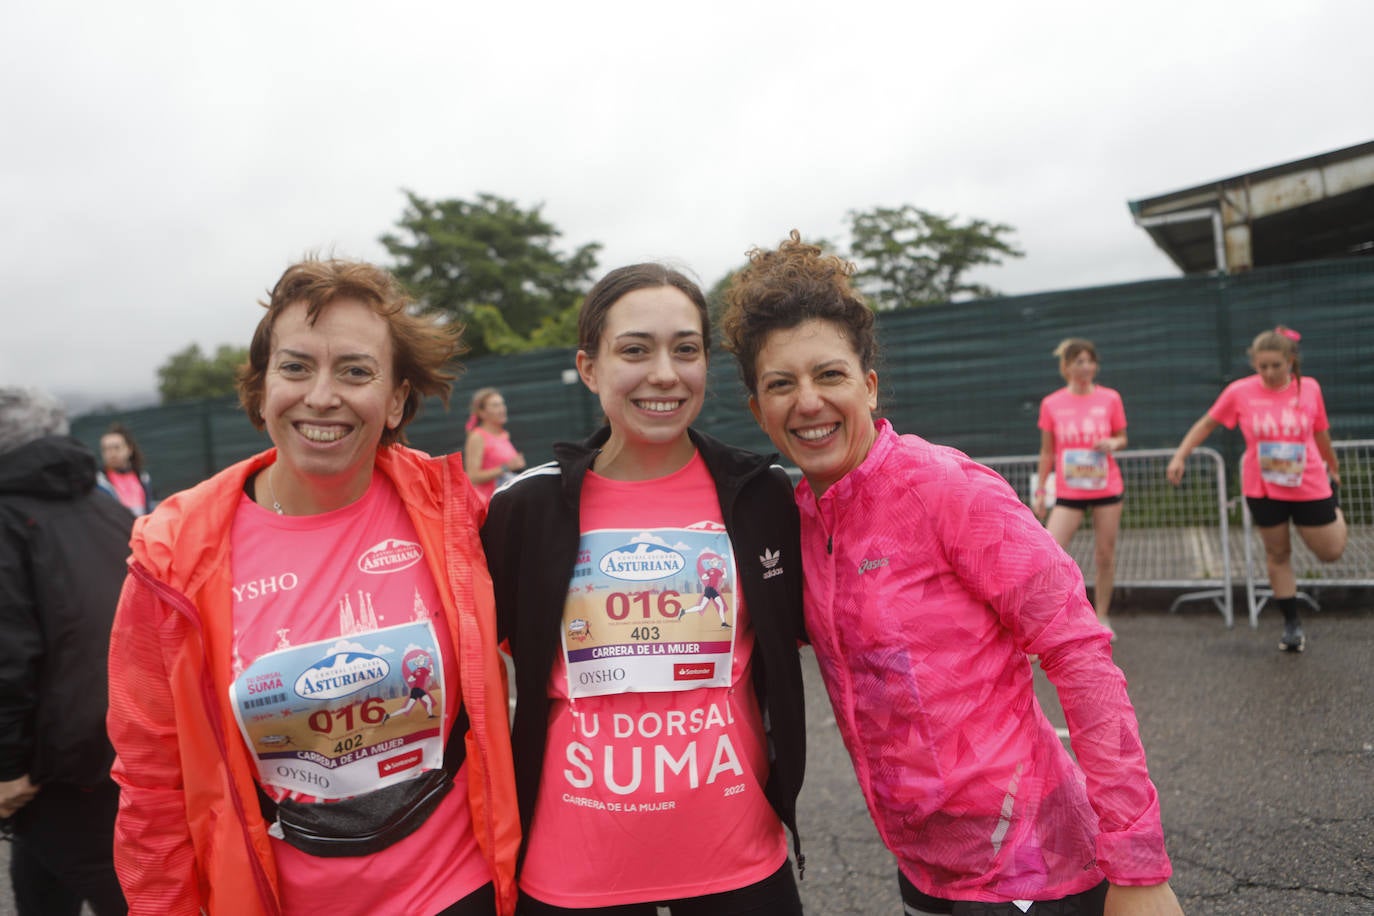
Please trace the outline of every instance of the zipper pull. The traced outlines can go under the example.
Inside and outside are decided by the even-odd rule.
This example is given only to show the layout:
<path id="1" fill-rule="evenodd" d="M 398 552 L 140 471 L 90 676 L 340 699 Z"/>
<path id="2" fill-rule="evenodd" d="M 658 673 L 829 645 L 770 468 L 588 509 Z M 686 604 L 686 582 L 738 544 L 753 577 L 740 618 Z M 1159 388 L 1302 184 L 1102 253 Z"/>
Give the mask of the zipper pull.
<path id="1" fill-rule="evenodd" d="M 828 535 L 827 540 L 827 555 L 833 555 L 833 535 Z"/>

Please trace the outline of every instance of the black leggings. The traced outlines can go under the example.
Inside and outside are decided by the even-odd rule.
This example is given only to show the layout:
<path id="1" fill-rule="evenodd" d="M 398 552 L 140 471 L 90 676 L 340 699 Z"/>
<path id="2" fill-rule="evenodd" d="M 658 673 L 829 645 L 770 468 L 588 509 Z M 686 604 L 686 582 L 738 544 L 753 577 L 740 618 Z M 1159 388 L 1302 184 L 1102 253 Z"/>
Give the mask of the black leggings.
<path id="1" fill-rule="evenodd" d="M 902 900 L 908 914 L 923 916 L 927 914 L 950 914 L 954 916 L 1102 916 L 1109 883 L 1105 880 L 1098 885 L 1081 893 L 1058 899 L 1034 902 L 1029 910 L 1024 912 L 1012 903 L 993 903 L 947 900 L 930 896 L 917 890 L 900 871 L 898 875 Z"/>
<path id="2" fill-rule="evenodd" d="M 517 916 L 656 916 L 658 906 L 668 907 L 672 916 L 801 916 L 802 908 L 790 862 L 785 862 L 777 872 L 759 882 L 736 890 L 695 897 L 613 906 L 585 908 L 563 908 L 544 903 L 522 893 L 517 908 Z"/>
<path id="3" fill-rule="evenodd" d="M 497 911 L 493 884 L 488 883 L 441 911 L 437 916 L 496 916 Z"/>
<path id="4" fill-rule="evenodd" d="M 113 828 L 118 805 L 118 785 L 108 780 L 98 788 L 86 789 L 50 782 L 12 818 L 14 833 L 10 857 L 10 872 L 17 913 L 47 916 L 76 916 L 81 912 L 83 899 L 98 916 L 121 916 L 128 911 L 113 865 Z"/>

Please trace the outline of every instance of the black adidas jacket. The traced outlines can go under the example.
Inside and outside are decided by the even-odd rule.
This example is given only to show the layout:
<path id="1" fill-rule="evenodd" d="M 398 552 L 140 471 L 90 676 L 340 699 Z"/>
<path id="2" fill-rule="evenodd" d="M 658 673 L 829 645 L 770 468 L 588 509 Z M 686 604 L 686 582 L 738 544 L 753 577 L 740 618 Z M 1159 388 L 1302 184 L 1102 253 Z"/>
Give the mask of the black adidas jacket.
<path id="1" fill-rule="evenodd" d="M 554 462 L 529 470 L 496 492 L 481 534 L 495 588 L 500 638 L 507 640 L 514 659 L 517 703 L 513 727 L 513 751 L 522 828 L 528 834 L 538 792 L 546 741 L 549 702 L 546 686 L 559 648 L 562 616 L 580 539 L 579 509 L 582 480 L 611 431 L 605 427 L 583 443 L 556 443 Z M 716 484 L 723 517 L 736 557 L 737 574 L 755 634 L 754 685 L 767 732 L 770 770 L 764 793 L 792 835 L 799 869 L 804 867 L 796 821 L 796 802 L 805 770 L 804 694 L 797 642 L 804 639 L 799 526 L 792 485 L 785 472 L 766 457 L 727 445 L 691 429 L 689 434 Z"/>

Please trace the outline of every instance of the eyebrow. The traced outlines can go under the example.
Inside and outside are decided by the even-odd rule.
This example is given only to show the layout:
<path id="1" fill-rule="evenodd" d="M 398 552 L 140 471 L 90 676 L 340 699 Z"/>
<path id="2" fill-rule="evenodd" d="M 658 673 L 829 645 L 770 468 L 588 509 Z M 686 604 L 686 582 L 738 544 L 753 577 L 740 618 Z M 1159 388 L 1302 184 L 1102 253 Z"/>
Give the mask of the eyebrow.
<path id="1" fill-rule="evenodd" d="M 334 364 L 364 361 L 380 365 L 380 361 L 373 355 L 364 352 L 339 354 L 334 360 Z M 278 349 L 274 355 L 278 357 L 285 356 L 314 363 L 316 358 L 311 354 L 283 347 Z"/>
<path id="2" fill-rule="evenodd" d="M 627 338 L 652 340 L 656 336 L 649 332 L 645 331 L 630 330 L 617 334 L 614 339 L 618 340 Z M 676 332 L 672 335 L 673 339 L 680 339 L 688 337 L 696 337 L 700 338 L 704 336 L 701 331 L 684 329 Z"/>

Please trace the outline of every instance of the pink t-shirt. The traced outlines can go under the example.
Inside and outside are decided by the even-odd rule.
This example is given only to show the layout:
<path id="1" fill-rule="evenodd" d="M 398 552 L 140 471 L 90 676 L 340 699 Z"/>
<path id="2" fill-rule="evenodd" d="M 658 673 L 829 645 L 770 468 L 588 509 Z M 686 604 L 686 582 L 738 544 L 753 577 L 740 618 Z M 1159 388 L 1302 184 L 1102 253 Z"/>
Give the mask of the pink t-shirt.
<path id="1" fill-rule="evenodd" d="M 481 470 L 489 470 L 499 467 L 516 456 L 517 451 L 510 440 L 508 431 L 498 435 L 490 432 L 479 425 L 473 428 L 483 439 L 483 452 Z M 489 502 L 496 488 L 501 481 L 499 477 L 480 484 L 474 483 L 474 487 L 484 503 Z"/>
<path id="2" fill-rule="evenodd" d="M 1325 499 L 1332 493 L 1325 465 L 1316 447 L 1314 433 L 1330 429 L 1320 386 L 1315 378 L 1292 379 L 1281 391 L 1268 389 L 1259 375 L 1255 374 L 1229 384 L 1208 411 L 1210 418 L 1229 429 L 1239 425 L 1247 446 L 1242 461 L 1242 491 L 1244 496 L 1289 501 L 1307 501 Z"/>
<path id="3" fill-rule="evenodd" d="M 344 509 L 312 516 L 280 516 L 242 497 L 232 530 L 234 656 L 232 697 L 242 737 L 258 765 L 258 781 L 271 797 L 325 802 L 366 792 L 442 765 L 442 749 L 459 706 L 457 660 L 439 596 L 414 527 L 391 482 L 379 473 L 363 498 Z M 492 880 L 477 846 L 465 791 L 466 771 L 459 770 L 453 788 L 416 832 L 366 859 L 314 857 L 273 836 L 273 848 L 285 912 L 436 913 Z"/>
<path id="4" fill-rule="evenodd" d="M 1127 428 L 1122 397 L 1113 389 L 1097 384 L 1090 393 L 1079 396 L 1066 387 L 1046 396 L 1041 403 L 1038 427 L 1053 434 L 1055 452 L 1056 498 L 1097 499 L 1119 495 L 1125 490 L 1121 473 L 1113 455 L 1095 450 L 1094 445 L 1101 440 L 1121 433 Z"/>
<path id="5" fill-rule="evenodd" d="M 752 684 L 753 635 L 737 587 L 733 555 L 713 482 L 699 455 L 678 472 L 657 480 L 623 483 L 588 472 L 581 495 L 582 539 L 564 614 L 563 647 L 549 679 L 551 711 L 541 784 L 521 877 L 521 889 L 543 902 L 562 907 L 609 906 L 704 895 L 740 888 L 767 878 L 787 860 L 782 824 L 763 793 L 768 774 L 763 724 Z"/>
<path id="6" fill-rule="evenodd" d="M 118 471 L 106 468 L 105 474 L 119 501 L 127 508 L 136 515 L 142 515 L 147 513 L 147 494 L 137 473 L 133 471 Z"/>

